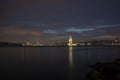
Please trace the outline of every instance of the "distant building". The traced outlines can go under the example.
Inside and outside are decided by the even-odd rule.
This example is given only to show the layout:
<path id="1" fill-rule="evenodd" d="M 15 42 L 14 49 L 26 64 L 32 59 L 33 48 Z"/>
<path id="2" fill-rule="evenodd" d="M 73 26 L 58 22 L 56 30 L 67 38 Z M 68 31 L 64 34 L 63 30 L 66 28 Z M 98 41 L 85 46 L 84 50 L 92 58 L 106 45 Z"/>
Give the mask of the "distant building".
<path id="1" fill-rule="evenodd" d="M 68 46 L 76 46 L 78 44 L 73 43 L 73 40 L 71 35 L 70 34 L 68 42 Z"/>
<path id="2" fill-rule="evenodd" d="M 113 40 L 112 45 L 120 45 L 120 41 L 119 38 L 115 38 L 117 39 Z"/>

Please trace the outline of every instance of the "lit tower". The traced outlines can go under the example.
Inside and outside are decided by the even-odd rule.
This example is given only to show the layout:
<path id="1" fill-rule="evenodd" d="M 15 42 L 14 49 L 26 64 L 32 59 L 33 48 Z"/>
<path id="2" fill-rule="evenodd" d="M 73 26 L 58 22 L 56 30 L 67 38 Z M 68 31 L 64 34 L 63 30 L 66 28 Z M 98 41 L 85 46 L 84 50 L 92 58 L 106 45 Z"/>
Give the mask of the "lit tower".
<path id="1" fill-rule="evenodd" d="M 70 35 L 69 39 L 69 43 L 72 44 L 72 40 L 73 42 L 71 35 Z"/>
<path id="2" fill-rule="evenodd" d="M 76 46 L 78 44 L 74 44 L 72 38 L 71 34 L 69 37 L 69 41 L 68 39 L 69 43 L 68 41 L 68 46 Z"/>

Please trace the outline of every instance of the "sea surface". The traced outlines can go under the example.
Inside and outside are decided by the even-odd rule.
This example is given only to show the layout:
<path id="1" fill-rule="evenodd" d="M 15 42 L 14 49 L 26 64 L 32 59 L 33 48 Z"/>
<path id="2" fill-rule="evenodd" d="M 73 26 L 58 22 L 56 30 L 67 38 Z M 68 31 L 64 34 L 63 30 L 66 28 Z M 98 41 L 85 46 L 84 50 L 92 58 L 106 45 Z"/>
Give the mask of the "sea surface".
<path id="1" fill-rule="evenodd" d="M 111 62 L 115 60 L 116 59 L 120 58 L 120 47 L 118 46 L 82 46 L 80 47 L 0 47 L 0 80 L 40 80 L 87 80 L 86 78 L 86 74 L 92 69 L 88 66 L 95 64 L 97 62 Z"/>

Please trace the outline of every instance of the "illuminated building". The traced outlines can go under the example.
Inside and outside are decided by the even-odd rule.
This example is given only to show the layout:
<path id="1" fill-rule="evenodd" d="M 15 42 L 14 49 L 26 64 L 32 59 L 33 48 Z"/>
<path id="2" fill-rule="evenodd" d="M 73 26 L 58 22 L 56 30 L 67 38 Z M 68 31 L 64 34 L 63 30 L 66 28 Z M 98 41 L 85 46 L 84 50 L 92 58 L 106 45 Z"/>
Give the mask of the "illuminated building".
<path id="1" fill-rule="evenodd" d="M 72 36 L 70 35 L 68 42 L 68 46 L 76 46 L 78 44 L 73 43 Z"/>

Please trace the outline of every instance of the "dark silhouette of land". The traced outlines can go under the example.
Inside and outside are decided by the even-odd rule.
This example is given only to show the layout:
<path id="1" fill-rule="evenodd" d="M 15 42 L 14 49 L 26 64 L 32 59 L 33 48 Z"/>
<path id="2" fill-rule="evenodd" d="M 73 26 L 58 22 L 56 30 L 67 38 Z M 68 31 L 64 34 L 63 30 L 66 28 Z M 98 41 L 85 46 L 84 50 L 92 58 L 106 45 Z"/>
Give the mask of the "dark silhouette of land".
<path id="1" fill-rule="evenodd" d="M 112 62 L 106 63 L 97 63 L 93 65 L 90 66 L 93 70 L 88 73 L 86 77 L 90 80 L 120 80 L 120 59 L 118 59 Z"/>
<path id="2" fill-rule="evenodd" d="M 68 42 L 55 42 L 44 44 L 35 42 L 31 43 L 33 42 L 20 43 L 6 42 L 0 42 L 0 46 L 35 46 L 33 47 L 38 46 L 68 46 Z M 113 40 L 96 40 L 86 41 L 76 42 L 72 42 L 78 45 L 75 46 L 88 46 L 89 44 L 89 46 L 93 45 L 91 46 L 103 45 L 101 46 L 106 45 L 120 45 L 120 41 L 119 38 L 117 38 Z"/>
<path id="3" fill-rule="evenodd" d="M 21 43 L 17 43 L 5 42 L 0 42 L 0 46 L 22 46 L 22 44 Z"/>

